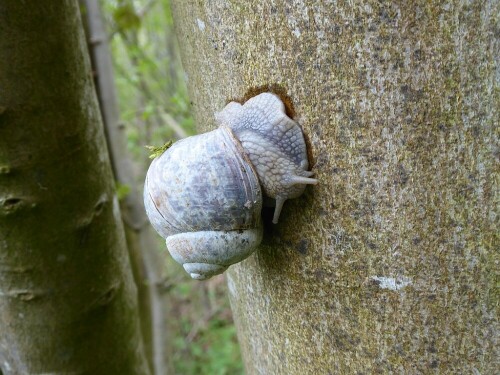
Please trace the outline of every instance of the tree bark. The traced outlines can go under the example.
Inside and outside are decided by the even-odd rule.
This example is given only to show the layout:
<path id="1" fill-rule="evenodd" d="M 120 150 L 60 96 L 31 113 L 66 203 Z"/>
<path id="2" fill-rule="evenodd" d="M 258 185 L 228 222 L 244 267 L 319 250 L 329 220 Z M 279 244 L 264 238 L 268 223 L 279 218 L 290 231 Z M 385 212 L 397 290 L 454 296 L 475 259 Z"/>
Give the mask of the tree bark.
<path id="1" fill-rule="evenodd" d="M 9 0 L 0 3 L 0 311 L 0 368 L 4 374 L 149 374 L 140 337 L 135 285 L 131 274 L 120 213 L 94 89 L 77 1 L 34 2 L 27 8 L 22 1 Z"/>
<path id="2" fill-rule="evenodd" d="M 310 160 L 320 183 L 299 199 L 286 203 L 278 226 L 272 226 L 267 210 L 263 245 L 252 257 L 228 270 L 228 283 L 231 301 L 248 374 L 495 373 L 498 350 L 498 285 L 494 274 L 498 266 L 498 140 L 500 97 L 498 74 L 500 2 L 496 1 L 404 2 L 353 1 L 343 2 L 294 0 L 242 1 L 173 2 L 173 12 L 197 122 L 203 131 L 216 127 L 212 114 L 233 99 L 243 100 L 264 90 L 274 91 L 284 99 L 290 112 L 303 127 L 311 152 Z"/>

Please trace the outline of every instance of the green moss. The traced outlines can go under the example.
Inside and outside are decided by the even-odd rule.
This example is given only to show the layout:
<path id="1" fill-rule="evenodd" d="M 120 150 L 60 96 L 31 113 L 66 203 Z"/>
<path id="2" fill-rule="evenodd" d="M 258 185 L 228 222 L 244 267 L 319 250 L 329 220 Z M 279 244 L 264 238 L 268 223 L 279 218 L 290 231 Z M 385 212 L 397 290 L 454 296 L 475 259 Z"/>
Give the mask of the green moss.
<path id="1" fill-rule="evenodd" d="M 174 142 L 170 140 L 163 145 L 161 146 L 152 146 L 148 145 L 144 147 L 150 151 L 149 159 L 154 159 L 162 155 L 173 143 Z"/>

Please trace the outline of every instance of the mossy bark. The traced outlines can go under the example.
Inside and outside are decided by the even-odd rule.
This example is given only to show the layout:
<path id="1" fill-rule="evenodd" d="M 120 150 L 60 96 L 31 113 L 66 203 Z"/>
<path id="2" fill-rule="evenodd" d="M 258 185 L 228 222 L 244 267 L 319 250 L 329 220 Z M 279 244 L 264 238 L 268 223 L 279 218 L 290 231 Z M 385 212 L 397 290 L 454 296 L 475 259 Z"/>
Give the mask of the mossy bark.
<path id="1" fill-rule="evenodd" d="M 212 114 L 232 99 L 243 99 L 265 89 L 280 93 L 303 128 L 311 150 L 311 161 L 319 184 L 295 201 L 287 202 L 277 227 L 270 224 L 267 211 L 264 243 L 252 257 L 228 271 L 230 295 L 248 374 L 494 373 L 498 356 L 498 247 L 498 142 L 500 97 L 498 75 L 500 5 L 498 1 L 402 2 L 356 1 L 238 1 L 173 1 L 174 16 L 195 113 L 201 131 L 216 126 Z"/>
<path id="2" fill-rule="evenodd" d="M 148 374 L 139 331 L 136 292 L 127 255 L 123 229 L 93 84 L 80 17 L 76 1 L 32 2 L 27 7 L 24 1 L 8 0 L 0 3 L 0 327 L 0 367 L 3 374 Z"/>

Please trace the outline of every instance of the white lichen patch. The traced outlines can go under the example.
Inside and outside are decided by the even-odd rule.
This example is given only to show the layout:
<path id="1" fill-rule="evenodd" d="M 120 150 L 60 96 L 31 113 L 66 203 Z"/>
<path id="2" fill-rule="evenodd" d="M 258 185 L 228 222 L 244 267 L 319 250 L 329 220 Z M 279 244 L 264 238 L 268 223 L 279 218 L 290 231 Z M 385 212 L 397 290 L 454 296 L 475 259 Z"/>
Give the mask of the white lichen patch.
<path id="1" fill-rule="evenodd" d="M 410 279 L 406 277 L 397 277 L 397 278 L 378 276 L 373 276 L 369 279 L 376 281 L 378 284 L 379 288 L 383 289 L 387 289 L 395 291 L 397 291 L 411 284 L 411 279 Z"/>
<path id="2" fill-rule="evenodd" d="M 305 4 L 303 0 L 296 0 L 289 4 L 289 5 L 292 10 L 293 8 L 297 15 L 297 17 L 293 16 L 294 17 L 287 17 L 287 22 L 292 33 L 296 38 L 300 38 L 301 34 L 302 34 L 300 29 L 299 24 L 307 24 L 309 19 L 308 8 Z"/>
<path id="3" fill-rule="evenodd" d="M 203 20 L 197 18 L 196 21 L 197 24 L 200 31 L 204 31 L 206 26 L 204 21 L 201 21 Z"/>

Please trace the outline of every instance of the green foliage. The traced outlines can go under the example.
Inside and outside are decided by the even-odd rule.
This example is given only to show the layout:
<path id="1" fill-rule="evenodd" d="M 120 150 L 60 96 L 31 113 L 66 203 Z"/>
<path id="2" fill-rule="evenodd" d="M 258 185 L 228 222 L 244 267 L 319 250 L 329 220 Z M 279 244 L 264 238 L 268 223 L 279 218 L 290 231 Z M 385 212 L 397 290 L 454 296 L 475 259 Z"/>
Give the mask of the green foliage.
<path id="1" fill-rule="evenodd" d="M 121 30 L 138 29 L 140 26 L 141 20 L 135 11 L 133 5 L 128 3 L 122 3 L 117 6 L 114 10 L 113 14 L 113 18 L 116 23 Z"/>
<path id="2" fill-rule="evenodd" d="M 149 162 L 148 156 L 156 157 L 166 150 L 172 141 L 184 136 L 194 134 L 194 122 L 190 112 L 190 105 L 173 30 L 169 1 L 165 0 L 103 0 L 102 5 L 108 28 L 115 72 L 115 82 L 117 90 L 121 120 L 125 128 L 129 148 L 138 168 L 143 172 L 137 174 L 144 176 Z M 241 357 L 227 297 L 227 289 L 223 275 L 204 282 L 193 282 L 180 266 L 173 261 L 166 250 L 163 241 L 159 241 L 159 250 L 164 252 L 169 276 L 164 289 L 169 298 L 168 326 L 169 338 L 168 358 L 177 374 L 186 375 L 230 375 L 243 373 Z M 126 197 L 131 188 L 126 185 L 116 185 L 116 191 L 119 199 Z M 145 146 L 162 143 L 161 147 Z"/>
<path id="3" fill-rule="evenodd" d="M 190 112 L 189 103 L 172 24 L 172 19 L 168 1 L 124 0 L 108 0 L 102 2 L 104 12 L 110 35 L 110 43 L 113 55 L 117 91 L 121 118 L 128 136 L 128 147 L 136 159 L 145 162 L 148 157 L 143 145 L 152 144 L 162 144 L 171 139 L 177 139 L 194 133 L 194 126 Z M 165 112 L 172 118 L 169 124 L 163 121 Z"/>
<path id="4" fill-rule="evenodd" d="M 233 375 L 240 374 L 244 374 L 237 342 L 234 324 L 230 324 L 225 320 L 212 319 L 209 323 L 207 327 L 199 333 L 196 339 L 191 342 L 187 342 L 184 338 L 177 337 L 174 344 L 177 350 L 188 353 L 194 359 L 191 361 L 186 361 L 182 360 L 173 362 L 176 373 L 181 374 Z"/>

